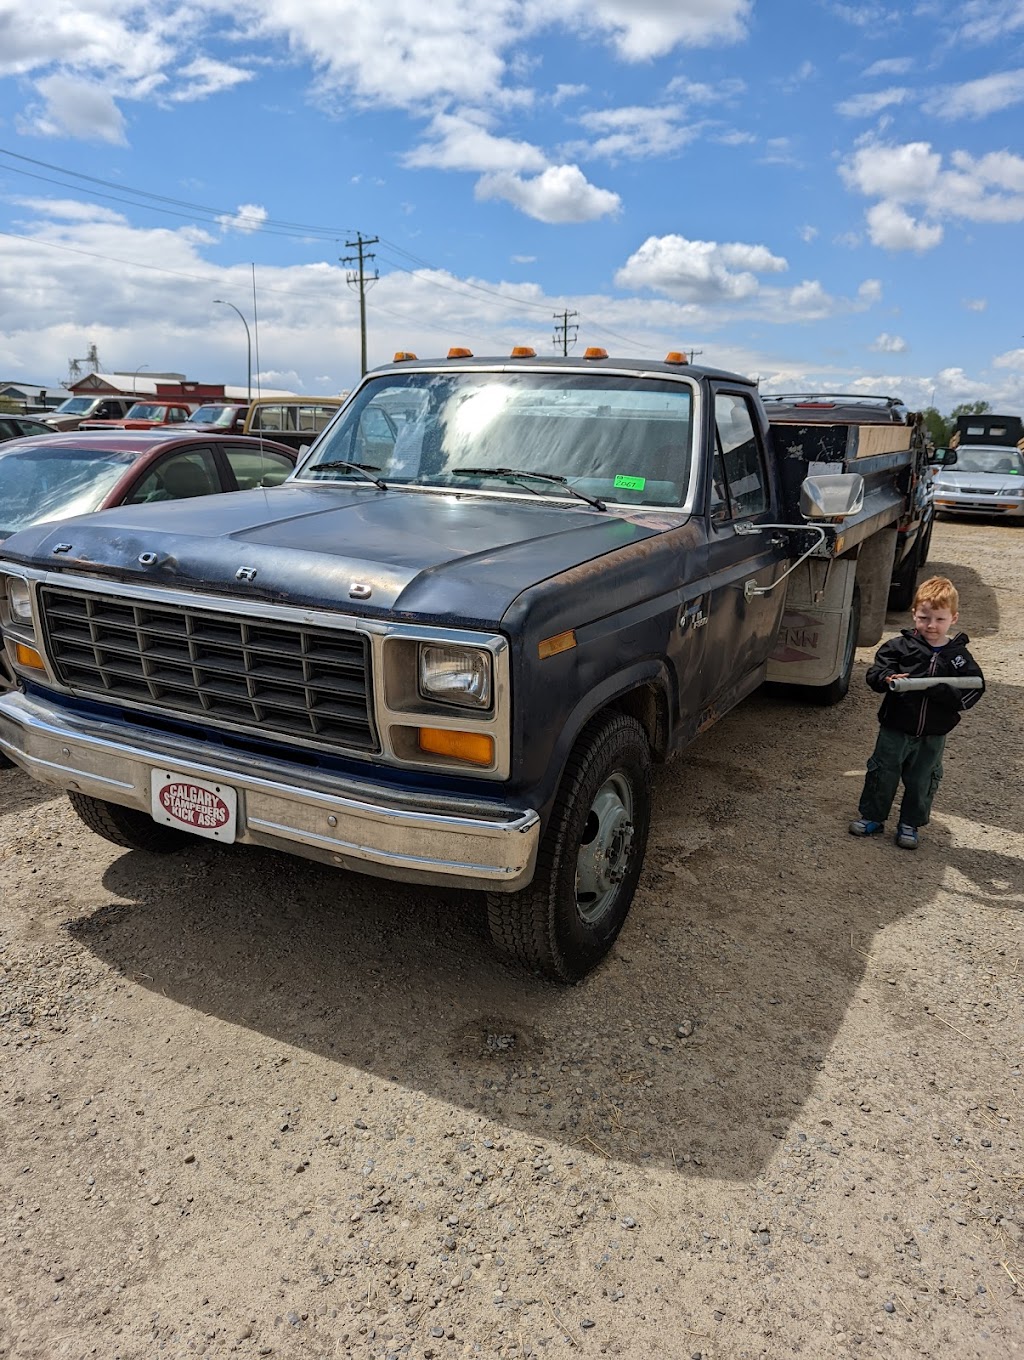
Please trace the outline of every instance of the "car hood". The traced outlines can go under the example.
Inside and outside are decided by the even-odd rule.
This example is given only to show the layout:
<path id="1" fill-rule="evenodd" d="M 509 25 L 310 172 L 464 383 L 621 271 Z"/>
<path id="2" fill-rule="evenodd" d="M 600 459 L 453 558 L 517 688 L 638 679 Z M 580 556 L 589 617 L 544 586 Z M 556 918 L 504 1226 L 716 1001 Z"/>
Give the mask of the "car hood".
<path id="1" fill-rule="evenodd" d="M 521 591 L 561 572 L 656 534 L 666 523 L 644 524 L 642 516 L 597 511 L 582 503 L 529 502 L 524 499 L 377 490 L 373 487 L 288 485 L 278 488 L 107 511 L 22 530 L 3 545 L 3 559 L 64 571 L 87 572 L 140 584 L 212 592 L 293 605 L 493 627 Z"/>
<path id="2" fill-rule="evenodd" d="M 1017 474 L 986 472 L 971 472 L 953 468 L 943 472 L 941 479 L 937 479 L 934 492 L 940 496 L 945 489 L 961 491 L 974 488 L 989 494 L 1005 492 L 1024 495 L 1024 478 Z"/>

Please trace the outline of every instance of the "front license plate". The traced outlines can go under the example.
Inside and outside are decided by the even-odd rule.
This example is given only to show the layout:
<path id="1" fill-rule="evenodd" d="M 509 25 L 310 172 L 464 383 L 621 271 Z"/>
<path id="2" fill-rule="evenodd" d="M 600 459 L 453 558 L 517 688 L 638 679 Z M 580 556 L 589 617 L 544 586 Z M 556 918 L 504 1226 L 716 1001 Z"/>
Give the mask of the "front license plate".
<path id="1" fill-rule="evenodd" d="M 151 814 L 158 823 L 175 827 L 225 843 L 234 843 L 237 830 L 237 793 L 232 787 L 163 770 L 152 770 L 151 775 Z"/>

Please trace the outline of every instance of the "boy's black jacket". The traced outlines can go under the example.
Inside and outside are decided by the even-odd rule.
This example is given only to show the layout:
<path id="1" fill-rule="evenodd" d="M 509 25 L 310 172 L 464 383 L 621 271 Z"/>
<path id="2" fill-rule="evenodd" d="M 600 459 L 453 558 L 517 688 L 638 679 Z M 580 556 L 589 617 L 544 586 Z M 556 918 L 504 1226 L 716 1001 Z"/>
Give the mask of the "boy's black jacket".
<path id="1" fill-rule="evenodd" d="M 882 645 L 866 675 L 867 684 L 874 690 L 885 695 L 878 714 L 879 722 L 885 727 L 913 735 L 945 735 L 959 723 L 961 712 L 976 704 L 984 691 L 984 679 L 980 667 L 967 649 L 968 635 L 962 632 L 935 652 L 914 630 L 904 629 L 900 634 Z M 898 673 L 918 678 L 933 675 L 983 678 L 983 689 L 959 691 L 942 684 L 921 693 L 894 693 L 888 689 L 887 680 Z"/>

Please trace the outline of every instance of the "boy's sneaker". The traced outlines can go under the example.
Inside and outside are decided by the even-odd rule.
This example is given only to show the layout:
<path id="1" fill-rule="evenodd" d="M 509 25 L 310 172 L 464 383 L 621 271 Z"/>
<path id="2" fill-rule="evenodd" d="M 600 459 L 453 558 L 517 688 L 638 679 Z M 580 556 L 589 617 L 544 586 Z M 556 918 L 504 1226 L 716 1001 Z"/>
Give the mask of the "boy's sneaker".
<path id="1" fill-rule="evenodd" d="M 849 827 L 850 834 L 861 837 L 877 835 L 884 831 L 884 823 L 867 819 L 860 818 L 850 822 Z"/>
<path id="2" fill-rule="evenodd" d="M 905 849 L 916 850 L 918 847 L 918 833 L 917 828 L 907 824 L 900 823 L 898 826 L 895 841 L 896 845 Z"/>

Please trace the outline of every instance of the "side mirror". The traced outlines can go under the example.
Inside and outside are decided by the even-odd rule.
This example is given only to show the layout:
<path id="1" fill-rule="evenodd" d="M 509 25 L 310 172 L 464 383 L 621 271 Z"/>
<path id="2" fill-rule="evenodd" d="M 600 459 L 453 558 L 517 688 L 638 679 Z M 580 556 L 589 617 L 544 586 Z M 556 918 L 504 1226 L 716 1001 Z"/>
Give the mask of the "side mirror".
<path id="1" fill-rule="evenodd" d="M 948 467 L 953 465 L 957 462 L 958 458 L 956 449 L 950 448 L 936 448 L 928 460 L 931 465 Z"/>
<path id="2" fill-rule="evenodd" d="M 858 474 L 846 474 L 818 475 L 806 478 L 800 487 L 800 513 L 807 520 L 842 519 L 858 514 L 863 509 L 865 490 L 863 478 Z"/>

